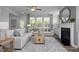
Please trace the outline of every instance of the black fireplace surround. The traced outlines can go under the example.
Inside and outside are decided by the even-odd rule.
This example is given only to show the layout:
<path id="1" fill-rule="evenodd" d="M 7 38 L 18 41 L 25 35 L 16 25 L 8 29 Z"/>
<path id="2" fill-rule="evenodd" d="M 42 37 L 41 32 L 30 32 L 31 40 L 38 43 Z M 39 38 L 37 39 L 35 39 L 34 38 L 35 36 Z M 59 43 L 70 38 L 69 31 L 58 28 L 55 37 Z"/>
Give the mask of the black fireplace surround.
<path id="1" fill-rule="evenodd" d="M 61 40 L 62 44 L 66 46 L 70 46 L 70 28 L 61 28 Z"/>

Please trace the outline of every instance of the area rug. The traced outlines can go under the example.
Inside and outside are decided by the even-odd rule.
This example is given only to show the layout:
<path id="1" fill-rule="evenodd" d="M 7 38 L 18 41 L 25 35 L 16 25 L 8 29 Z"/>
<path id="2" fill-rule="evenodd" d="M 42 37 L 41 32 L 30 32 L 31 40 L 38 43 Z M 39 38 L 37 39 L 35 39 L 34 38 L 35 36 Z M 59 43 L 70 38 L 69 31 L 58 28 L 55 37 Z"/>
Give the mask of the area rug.
<path id="1" fill-rule="evenodd" d="M 57 40 L 56 42 L 56 39 L 52 37 L 45 37 L 45 44 L 34 44 L 33 39 L 30 39 L 32 40 L 28 42 L 22 50 L 17 50 L 14 52 L 67 52 L 67 50 L 63 47 L 62 46 Z"/>

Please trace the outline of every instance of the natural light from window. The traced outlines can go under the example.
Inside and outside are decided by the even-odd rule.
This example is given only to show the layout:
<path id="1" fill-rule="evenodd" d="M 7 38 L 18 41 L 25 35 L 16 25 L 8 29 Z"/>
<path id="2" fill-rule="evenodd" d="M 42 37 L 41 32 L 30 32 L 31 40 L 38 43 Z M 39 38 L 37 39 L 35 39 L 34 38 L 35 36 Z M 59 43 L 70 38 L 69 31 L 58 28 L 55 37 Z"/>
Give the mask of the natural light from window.
<path id="1" fill-rule="evenodd" d="M 36 27 L 40 27 L 44 25 L 44 26 L 48 26 L 49 24 L 50 18 L 48 17 L 35 17 L 37 18 L 33 17 L 30 17 L 30 25 L 33 27 L 38 26 Z"/>
<path id="2" fill-rule="evenodd" d="M 20 27 L 23 28 L 24 28 L 24 20 L 20 20 Z"/>

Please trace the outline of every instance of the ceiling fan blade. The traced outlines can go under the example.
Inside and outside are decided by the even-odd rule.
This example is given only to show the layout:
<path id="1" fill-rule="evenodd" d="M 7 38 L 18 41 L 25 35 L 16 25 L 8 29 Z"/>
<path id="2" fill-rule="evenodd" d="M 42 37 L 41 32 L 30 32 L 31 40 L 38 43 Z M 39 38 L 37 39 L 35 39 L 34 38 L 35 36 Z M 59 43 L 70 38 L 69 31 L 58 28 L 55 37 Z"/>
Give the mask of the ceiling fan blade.
<path id="1" fill-rule="evenodd" d="M 41 11 L 43 9 L 37 9 L 35 10 L 40 10 Z"/>
<path id="2" fill-rule="evenodd" d="M 32 10 L 36 11 L 37 10 L 41 11 L 41 9 L 37 6 L 26 6 L 26 10 Z"/>
<path id="3" fill-rule="evenodd" d="M 25 9 L 27 10 L 30 10 L 30 7 L 28 6 L 27 5 Z"/>

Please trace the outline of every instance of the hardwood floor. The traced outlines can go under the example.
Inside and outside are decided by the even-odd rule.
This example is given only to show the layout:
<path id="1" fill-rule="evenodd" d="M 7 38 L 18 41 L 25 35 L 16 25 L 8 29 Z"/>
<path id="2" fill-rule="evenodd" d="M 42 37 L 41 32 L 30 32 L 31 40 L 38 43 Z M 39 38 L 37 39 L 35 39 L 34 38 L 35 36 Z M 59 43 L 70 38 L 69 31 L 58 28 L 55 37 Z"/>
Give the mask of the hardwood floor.
<path id="1" fill-rule="evenodd" d="M 69 52 L 79 52 L 79 48 L 75 48 L 71 46 L 62 46 Z"/>
<path id="2" fill-rule="evenodd" d="M 65 48 L 68 52 L 79 52 L 79 48 L 75 48 L 71 46 L 65 46 L 60 42 L 58 37 L 56 36 L 53 37 Z"/>

